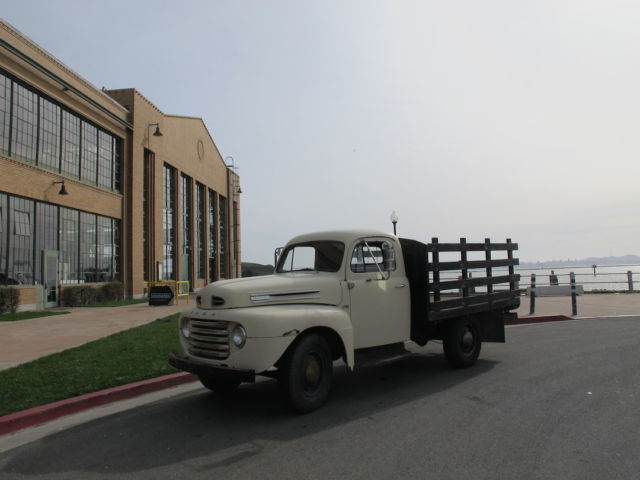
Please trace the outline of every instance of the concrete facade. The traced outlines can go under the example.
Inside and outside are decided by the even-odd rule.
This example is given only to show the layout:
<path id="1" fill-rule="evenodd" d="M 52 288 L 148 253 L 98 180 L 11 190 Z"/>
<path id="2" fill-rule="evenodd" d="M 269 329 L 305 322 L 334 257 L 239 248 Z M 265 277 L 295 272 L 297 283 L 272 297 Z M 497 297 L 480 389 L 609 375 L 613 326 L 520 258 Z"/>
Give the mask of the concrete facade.
<path id="1" fill-rule="evenodd" d="M 12 233 L 16 232 L 19 220 L 12 217 L 11 202 L 28 202 L 32 209 L 27 220 L 29 231 L 22 231 L 22 241 L 33 243 L 27 257 L 34 258 L 33 265 L 20 266 L 35 271 L 40 267 L 38 245 L 46 243 L 46 239 L 29 239 L 28 235 L 36 235 L 38 208 L 60 211 L 77 211 L 81 222 L 84 215 L 99 226 L 102 220 L 114 226 L 113 245 L 100 250 L 100 242 L 86 255 L 113 255 L 115 265 L 111 271 L 113 278 L 122 281 L 127 295 L 139 297 L 145 294 L 148 281 L 163 280 L 168 266 L 173 267 L 176 281 L 186 275 L 192 289 L 197 289 L 214 280 L 240 276 L 240 178 L 225 163 L 202 119 L 164 114 L 135 89 L 113 90 L 98 89 L 5 22 L 0 21 L 0 78 L 7 86 L 0 101 L 0 198 L 0 235 L 6 235 L 0 248 L 0 286 L 7 283 L 24 291 L 24 303 L 34 307 L 41 304 L 31 292 L 39 282 L 37 273 L 32 273 L 28 283 L 12 275 Z M 80 164 L 77 175 L 71 175 L 63 168 L 65 141 L 64 117 L 67 113 L 81 125 L 75 147 Z M 44 107 L 55 109 L 54 129 L 59 129 L 59 138 L 48 145 L 42 144 Z M 174 210 L 167 211 L 164 173 L 167 168 L 173 172 L 175 185 L 170 189 Z M 169 216 L 173 216 L 173 258 L 167 263 L 166 220 Z M 35 96 L 33 112 L 15 113 L 22 107 L 17 95 Z M 45 147 L 60 151 L 57 166 L 42 160 Z M 88 155 L 83 141 L 84 127 L 96 137 Z M 182 185 L 190 185 L 189 207 L 183 203 Z M 62 236 L 61 214 L 56 213 L 56 234 Z M 69 195 L 59 195 L 59 182 L 64 180 Z M 82 271 L 83 253 L 80 245 L 78 255 L 78 272 Z M 109 147 L 105 163 L 101 157 L 103 144 Z M 188 229 L 182 220 L 189 210 L 191 214 Z M 185 244 L 190 244 L 190 256 L 183 255 Z M 163 136 L 153 136 L 156 127 L 149 124 L 156 124 Z M 13 143 L 31 153 L 25 157 Z M 101 165 L 112 178 L 101 176 Z M 64 248 L 62 239 L 55 239 L 60 249 Z M 94 170 L 84 173 L 95 161 Z M 83 165 L 85 153 L 90 161 Z"/>

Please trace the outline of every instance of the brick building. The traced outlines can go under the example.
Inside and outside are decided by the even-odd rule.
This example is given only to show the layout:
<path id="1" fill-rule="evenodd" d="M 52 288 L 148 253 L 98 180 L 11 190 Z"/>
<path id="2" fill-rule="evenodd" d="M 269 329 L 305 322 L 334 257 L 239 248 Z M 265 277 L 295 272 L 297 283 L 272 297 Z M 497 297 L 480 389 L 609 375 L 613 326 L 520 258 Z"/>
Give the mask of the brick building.
<path id="1" fill-rule="evenodd" d="M 193 290 L 218 279 L 240 277 L 240 179 L 225 163 L 202 119 L 164 114 L 135 89 L 111 90 L 97 89 L 5 22 L 0 21 L 0 285 L 11 285 L 21 289 L 22 309 L 55 306 L 61 289 L 68 285 L 122 281 L 128 296 L 141 297 L 149 280 L 187 280 Z"/>

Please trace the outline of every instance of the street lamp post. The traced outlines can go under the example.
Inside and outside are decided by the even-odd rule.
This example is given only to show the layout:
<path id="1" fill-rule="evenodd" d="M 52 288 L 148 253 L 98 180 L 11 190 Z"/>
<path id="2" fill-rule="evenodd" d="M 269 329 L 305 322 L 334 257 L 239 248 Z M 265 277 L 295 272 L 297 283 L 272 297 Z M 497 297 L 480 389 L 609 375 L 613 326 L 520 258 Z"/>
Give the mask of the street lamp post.
<path id="1" fill-rule="evenodd" d="M 396 225 L 398 221 L 398 216 L 395 211 L 393 211 L 390 217 L 390 219 L 393 225 L 393 230 L 395 236 L 396 234 Z"/>

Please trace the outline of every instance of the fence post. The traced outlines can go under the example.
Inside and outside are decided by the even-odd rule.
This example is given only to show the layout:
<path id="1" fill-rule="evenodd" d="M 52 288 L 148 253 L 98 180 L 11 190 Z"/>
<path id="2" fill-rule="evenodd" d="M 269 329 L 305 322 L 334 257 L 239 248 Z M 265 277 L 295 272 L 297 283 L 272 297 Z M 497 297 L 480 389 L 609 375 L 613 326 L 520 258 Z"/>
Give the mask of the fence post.
<path id="1" fill-rule="evenodd" d="M 632 271 L 628 270 L 630 271 L 627 271 L 628 283 L 628 288 L 629 292 L 632 292 L 633 290 L 633 280 Z"/>
<path id="2" fill-rule="evenodd" d="M 536 281 L 536 276 L 533 272 L 531 275 L 530 296 L 530 310 L 529 314 L 532 315 L 535 313 L 535 299 L 536 295 L 535 291 Z"/>
<path id="3" fill-rule="evenodd" d="M 576 295 L 577 297 L 576 290 L 575 276 L 574 272 L 570 272 L 571 295 L 572 311 L 572 316 L 576 316 L 577 314 L 577 302 Z"/>

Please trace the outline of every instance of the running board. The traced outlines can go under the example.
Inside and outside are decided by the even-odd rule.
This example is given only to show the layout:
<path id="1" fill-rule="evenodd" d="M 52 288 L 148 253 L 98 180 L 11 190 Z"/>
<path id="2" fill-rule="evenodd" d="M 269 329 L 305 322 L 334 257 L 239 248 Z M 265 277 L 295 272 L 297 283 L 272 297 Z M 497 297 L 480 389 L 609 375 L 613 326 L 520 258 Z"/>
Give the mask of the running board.
<path id="1" fill-rule="evenodd" d="M 355 351 L 355 366 L 354 370 L 359 370 L 364 368 L 377 367 L 399 361 L 415 354 L 404 349 L 404 343 L 394 344 L 357 350 Z"/>

